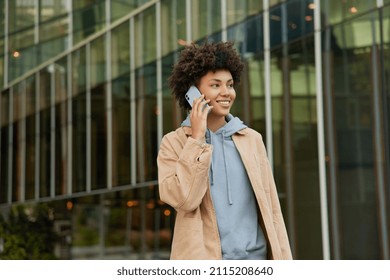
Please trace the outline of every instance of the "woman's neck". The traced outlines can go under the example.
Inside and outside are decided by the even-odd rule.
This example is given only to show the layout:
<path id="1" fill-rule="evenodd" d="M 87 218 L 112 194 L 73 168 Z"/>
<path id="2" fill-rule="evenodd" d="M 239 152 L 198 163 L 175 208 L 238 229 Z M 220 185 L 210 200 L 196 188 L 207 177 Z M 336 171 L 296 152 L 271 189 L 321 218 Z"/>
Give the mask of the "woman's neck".
<path id="1" fill-rule="evenodd" d="M 209 115 L 207 121 L 207 127 L 213 132 L 217 131 L 219 128 L 223 127 L 226 123 L 226 121 L 225 116 L 221 116 L 215 117 L 211 115 Z"/>

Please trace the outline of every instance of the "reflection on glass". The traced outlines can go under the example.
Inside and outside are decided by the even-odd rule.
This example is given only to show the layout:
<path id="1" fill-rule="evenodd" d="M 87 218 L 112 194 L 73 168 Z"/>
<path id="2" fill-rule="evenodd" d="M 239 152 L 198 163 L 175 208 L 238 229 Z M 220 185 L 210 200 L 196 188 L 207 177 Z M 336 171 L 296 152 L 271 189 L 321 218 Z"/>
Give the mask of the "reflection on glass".
<path id="1" fill-rule="evenodd" d="M 46 197 L 50 196 L 51 172 L 51 115 L 50 104 L 51 98 L 50 93 L 51 81 L 51 77 L 48 69 L 43 69 L 40 73 L 39 81 L 40 81 L 40 124 L 40 133 L 39 137 L 40 149 L 40 167 L 39 165 L 40 174 L 39 183 L 40 197 Z"/>
<path id="2" fill-rule="evenodd" d="M 26 27 L 34 25 L 35 20 L 35 16 L 37 13 L 37 0 L 25 0 L 23 1 L 8 1 L 9 9 L 9 28 L 10 32 L 14 32 L 14 31 L 22 29 Z"/>
<path id="3" fill-rule="evenodd" d="M 39 59 L 37 51 L 37 46 L 34 46 L 34 28 L 31 28 L 18 32 L 9 36 L 9 59 L 8 63 L 9 81 L 14 79 L 21 75 L 30 70 L 35 66 L 36 66 Z"/>
<path id="4" fill-rule="evenodd" d="M 125 22 L 116 28 L 112 30 L 111 37 L 111 60 L 112 78 L 114 79 L 126 73 L 129 73 L 130 69 L 130 54 L 129 27 L 129 23 Z"/>
<path id="5" fill-rule="evenodd" d="M 55 64 L 55 126 L 55 191 L 56 195 L 67 194 L 67 146 L 67 99 L 67 83 L 66 79 L 67 75 L 67 59 L 62 59 Z"/>
<path id="6" fill-rule="evenodd" d="M 72 172 L 71 170 L 72 178 L 72 192 L 80 192 L 86 190 L 86 153 L 87 149 L 86 144 L 87 144 L 86 135 L 86 65 L 85 48 L 81 48 L 72 54 L 72 125 L 71 123 L 72 131 Z"/>
<path id="7" fill-rule="evenodd" d="M 92 189 L 106 188 L 107 184 L 107 126 L 106 111 L 106 84 L 104 84 L 106 71 L 105 46 L 105 37 L 102 36 L 95 40 L 91 44 L 91 57 L 90 59 L 91 63 L 90 67 L 91 75 L 91 115 L 90 119 L 91 123 L 91 179 Z"/>
<path id="8" fill-rule="evenodd" d="M 106 37 L 102 36 L 97 39 L 91 42 L 91 53 L 90 62 L 91 60 L 90 70 L 91 74 L 90 79 L 91 83 L 91 87 L 94 87 L 102 83 L 106 80 L 106 63 L 109 63 L 106 61 L 105 48 L 105 38 Z"/>
<path id="9" fill-rule="evenodd" d="M 233 0 L 228 0 L 226 1 L 227 9 L 227 24 L 230 25 L 240 22 L 246 19 L 250 16 L 257 14 L 263 9 L 263 1 L 261 0 L 243 0 L 239 1 Z"/>
<path id="10" fill-rule="evenodd" d="M 134 29 L 135 33 L 134 35 L 135 55 L 135 67 L 137 68 L 150 62 L 156 60 L 156 44 L 151 42 L 155 42 L 156 38 L 156 16 L 155 5 L 135 17 L 135 25 Z"/>
<path id="11" fill-rule="evenodd" d="M 39 34 L 40 36 L 39 50 L 39 54 L 40 62 L 43 62 L 57 55 L 67 49 L 68 36 L 69 30 L 68 31 L 69 25 L 68 19 L 70 17 L 66 16 L 61 18 L 57 18 L 48 22 L 42 23 L 40 26 L 40 30 Z"/>
<path id="12" fill-rule="evenodd" d="M 0 52 L 0 88 L 3 88 L 4 74 L 4 70 L 3 72 L 4 67 L 3 62 L 3 56 L 1 50 Z M 1 42 L 0 43 L 0 48 L 2 47 L 1 44 Z M 1 39 L 0 40 L 1 41 Z"/>
<path id="13" fill-rule="evenodd" d="M 161 0 L 161 30 L 162 34 L 161 38 L 162 42 L 161 47 L 163 56 L 179 48 L 185 44 L 186 36 L 186 29 L 185 2 L 178 4 L 181 0 Z"/>
<path id="14" fill-rule="evenodd" d="M 105 12 L 105 0 L 83 0 L 79 1 L 73 0 L 73 43 L 76 44 L 89 36 L 102 29 L 105 25 L 105 19 L 106 21 Z"/>
<path id="15" fill-rule="evenodd" d="M 112 105 L 113 103 L 112 113 L 112 186 L 127 185 L 131 183 L 130 173 L 131 167 L 131 130 L 130 117 L 131 113 L 130 102 L 130 84 L 128 75 L 125 75 L 112 82 Z"/>
<path id="16" fill-rule="evenodd" d="M 316 102 L 315 95 L 316 91 L 315 82 L 314 37 L 309 37 L 289 45 L 288 72 L 288 79 L 291 92 L 291 145 L 293 160 L 293 180 L 294 220 L 296 229 L 307 228 L 307 231 L 300 231 L 300 234 L 296 236 L 296 255 L 301 259 L 322 259 L 322 241 L 321 228 L 319 187 L 317 133 Z"/>
<path id="17" fill-rule="evenodd" d="M 172 54 L 162 58 L 162 69 L 163 91 L 162 99 L 163 105 L 163 112 L 162 110 L 163 118 L 163 136 L 167 133 L 176 129 L 186 117 L 187 113 L 178 106 L 173 95 L 172 94 L 167 82 L 169 76 L 170 76 L 175 57 L 176 57 L 176 53 L 172 53 Z"/>
<path id="18" fill-rule="evenodd" d="M 68 213 L 61 213 L 62 216 L 71 215 L 68 219 L 72 219 L 72 240 L 71 249 L 73 259 L 92 259 L 101 258 L 103 253 L 105 258 L 126 259 L 168 259 L 170 250 L 174 221 L 174 210 L 160 201 L 158 197 L 158 187 L 152 184 L 149 188 L 135 189 L 95 196 L 90 196 L 67 201 Z"/>
<path id="19" fill-rule="evenodd" d="M 26 97 L 25 101 L 26 111 L 26 118 L 25 123 L 26 131 L 25 166 L 25 196 L 26 200 L 33 199 L 35 196 L 35 170 L 36 166 L 35 162 L 36 156 L 36 116 L 35 112 L 36 104 L 36 89 L 35 74 L 26 80 Z"/>
<path id="20" fill-rule="evenodd" d="M 387 133 L 387 140 L 385 140 L 385 144 L 390 142 L 390 31 L 387 34 L 383 34 L 383 39 L 384 43 L 383 50 L 383 57 L 382 61 L 384 62 L 384 80 L 386 81 L 384 90 L 385 92 L 384 96 L 385 100 L 384 105 L 384 109 L 387 109 L 387 113 L 384 117 L 384 126 L 387 131 L 385 129 L 385 136 Z M 390 6 L 387 6 L 387 8 L 383 10 L 383 18 L 385 19 L 383 23 L 384 26 L 388 26 L 389 31 L 390 23 L 389 19 L 390 17 Z M 389 145 L 386 145 L 385 150 L 387 149 L 387 167 L 386 172 L 388 177 L 390 173 L 390 149 Z M 390 213 L 390 203 L 388 203 L 387 213 Z M 390 201 L 390 192 L 388 192 L 387 201 Z M 390 178 L 387 178 L 388 185 L 390 185 Z M 390 0 L 387 0 L 388 3 L 390 3 Z"/>
<path id="21" fill-rule="evenodd" d="M 191 10 L 192 18 L 191 16 L 192 26 L 192 40 L 195 41 L 221 30 L 221 2 L 219 1 L 195 0 L 191 2 Z"/>
<path id="22" fill-rule="evenodd" d="M 79 92 L 72 100 L 72 164 L 72 192 L 76 193 L 81 192 L 86 190 L 86 153 L 87 149 L 86 144 L 87 144 L 86 131 L 86 95 L 85 91 L 83 92 Z"/>
<path id="23" fill-rule="evenodd" d="M 368 11 L 376 7 L 376 1 L 320 1 L 322 14 L 324 20 L 324 24 L 336 24 L 341 22 L 347 19 L 355 17 L 364 14 Z"/>
<path id="24" fill-rule="evenodd" d="M 8 166 L 9 140 L 8 142 L 9 135 L 9 90 L 6 90 L 1 93 L 0 100 L 0 120 L 1 136 L 0 134 L 1 139 L 0 146 L 1 144 L 0 157 L 0 203 L 6 203 L 8 199 L 8 179 L 9 165 Z"/>
<path id="25" fill-rule="evenodd" d="M 157 90 L 156 75 L 156 64 L 152 63 L 141 68 L 136 71 L 136 92 L 137 96 L 136 113 L 136 124 L 137 130 L 136 139 L 137 145 L 137 182 L 144 182 L 150 180 L 154 180 L 157 176 L 157 168 L 155 162 L 157 155 L 157 111 L 156 94 Z"/>
<path id="26" fill-rule="evenodd" d="M 114 21 L 122 17 L 127 15 L 145 3 L 149 1 L 150 0 L 125 0 L 127 1 L 119 0 L 112 0 L 114 1 L 110 1 L 111 5 L 111 21 Z"/>
<path id="27" fill-rule="evenodd" d="M 363 29 L 357 34 L 346 34 L 345 31 L 353 29 L 356 25 L 360 26 L 364 21 L 368 25 L 372 15 L 354 20 L 345 25 L 334 27 L 334 33 L 342 35 L 337 39 L 338 44 L 333 44 L 329 71 L 332 83 L 329 84 L 332 97 L 331 103 L 334 123 L 333 131 L 335 142 L 337 175 L 335 179 L 337 183 L 337 205 L 332 205 L 337 209 L 339 216 L 341 251 L 341 259 L 379 259 L 380 251 L 378 227 L 378 220 L 376 194 L 373 133 L 372 106 L 371 102 L 374 89 L 372 74 L 372 69 L 377 66 L 376 61 L 372 62 L 372 35 Z M 354 36 L 371 39 L 367 47 L 361 48 L 360 44 L 354 46 Z M 353 37 L 347 39 L 344 35 Z"/>
<path id="28" fill-rule="evenodd" d="M 0 18 L 5 18 L 5 0 L 0 0 Z M 4 22 L 2 19 L 0 22 L 0 38 L 4 35 Z M 0 49 L 2 46 L 1 40 L 2 40 L 1 38 L 0 41 Z M 0 54 L 2 54 L 2 51 L 0 51 Z"/>
<path id="29" fill-rule="evenodd" d="M 96 87 L 91 90 L 91 179 L 92 189 L 98 189 L 107 187 L 107 124 L 105 104 L 106 104 L 106 84 L 101 85 Z"/>
<path id="30" fill-rule="evenodd" d="M 288 40 L 293 40 L 300 37 L 305 36 L 305 35 L 314 31 L 314 11 L 312 7 L 308 1 L 295 0 L 291 0 L 286 3 L 286 11 L 287 15 L 286 22 L 283 23 L 288 25 L 287 26 Z M 332 2 L 331 0 L 326 2 Z"/>
<path id="31" fill-rule="evenodd" d="M 68 7 L 70 7 L 69 3 L 68 5 L 69 0 L 61 0 L 51 1 L 43 0 L 39 0 L 39 4 L 40 10 L 39 9 L 40 17 L 40 21 L 45 21 L 53 17 L 57 17 L 65 14 L 69 12 Z"/>

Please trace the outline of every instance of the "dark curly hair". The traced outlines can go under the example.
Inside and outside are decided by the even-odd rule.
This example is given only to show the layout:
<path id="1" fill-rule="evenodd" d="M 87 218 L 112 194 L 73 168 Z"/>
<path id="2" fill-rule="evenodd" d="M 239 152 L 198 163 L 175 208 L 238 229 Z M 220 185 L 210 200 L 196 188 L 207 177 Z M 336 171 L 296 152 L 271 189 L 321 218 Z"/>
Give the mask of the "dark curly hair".
<path id="1" fill-rule="evenodd" d="M 181 51 L 179 59 L 173 67 L 172 73 L 168 79 L 168 82 L 174 96 L 180 107 L 184 109 L 191 109 L 185 98 L 185 94 L 191 85 L 196 85 L 197 86 L 201 78 L 210 71 L 229 70 L 235 83 L 239 82 L 244 65 L 239 55 L 235 49 L 233 42 L 224 42 L 210 43 L 206 42 L 202 45 L 192 44 L 187 46 Z"/>

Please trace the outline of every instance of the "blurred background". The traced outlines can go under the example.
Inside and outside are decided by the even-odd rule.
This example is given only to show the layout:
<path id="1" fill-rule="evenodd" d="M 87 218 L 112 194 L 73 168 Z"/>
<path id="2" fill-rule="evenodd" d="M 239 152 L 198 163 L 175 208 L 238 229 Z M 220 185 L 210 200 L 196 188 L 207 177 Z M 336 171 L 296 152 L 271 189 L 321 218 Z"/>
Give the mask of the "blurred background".
<path id="1" fill-rule="evenodd" d="M 174 102 L 167 86 L 167 79 L 181 49 L 191 42 L 233 40 L 246 65 L 242 81 L 236 88 L 238 95 L 232 112 L 263 135 L 274 174 L 295 259 L 390 259 L 390 138 L 390 0 L 113 0 L 0 0 L 0 259 L 165 259 L 169 257 L 175 211 L 159 200 L 156 159 L 160 141 L 163 135 L 179 126 L 185 115 Z"/>

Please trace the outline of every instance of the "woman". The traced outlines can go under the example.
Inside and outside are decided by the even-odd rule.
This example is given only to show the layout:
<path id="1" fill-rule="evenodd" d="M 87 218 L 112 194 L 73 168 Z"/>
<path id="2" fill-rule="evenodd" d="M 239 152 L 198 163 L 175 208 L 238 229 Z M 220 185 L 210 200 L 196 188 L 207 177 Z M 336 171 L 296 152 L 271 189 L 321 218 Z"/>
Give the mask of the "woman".
<path id="1" fill-rule="evenodd" d="M 193 44 L 184 49 L 169 78 L 169 84 L 177 101 L 182 108 L 191 111 L 180 127 L 164 136 L 162 140 L 157 160 L 160 198 L 165 202 L 175 208 L 177 212 L 172 245 L 171 259 L 291 259 L 292 255 L 272 173 L 268 161 L 264 144 L 259 133 L 249 128 L 238 118 L 231 115 L 230 110 L 236 97 L 234 85 L 240 81 L 243 64 L 231 41 L 230 42 L 206 43 L 200 46 Z M 203 95 L 190 105 L 185 98 L 186 91 L 194 84 Z"/>

